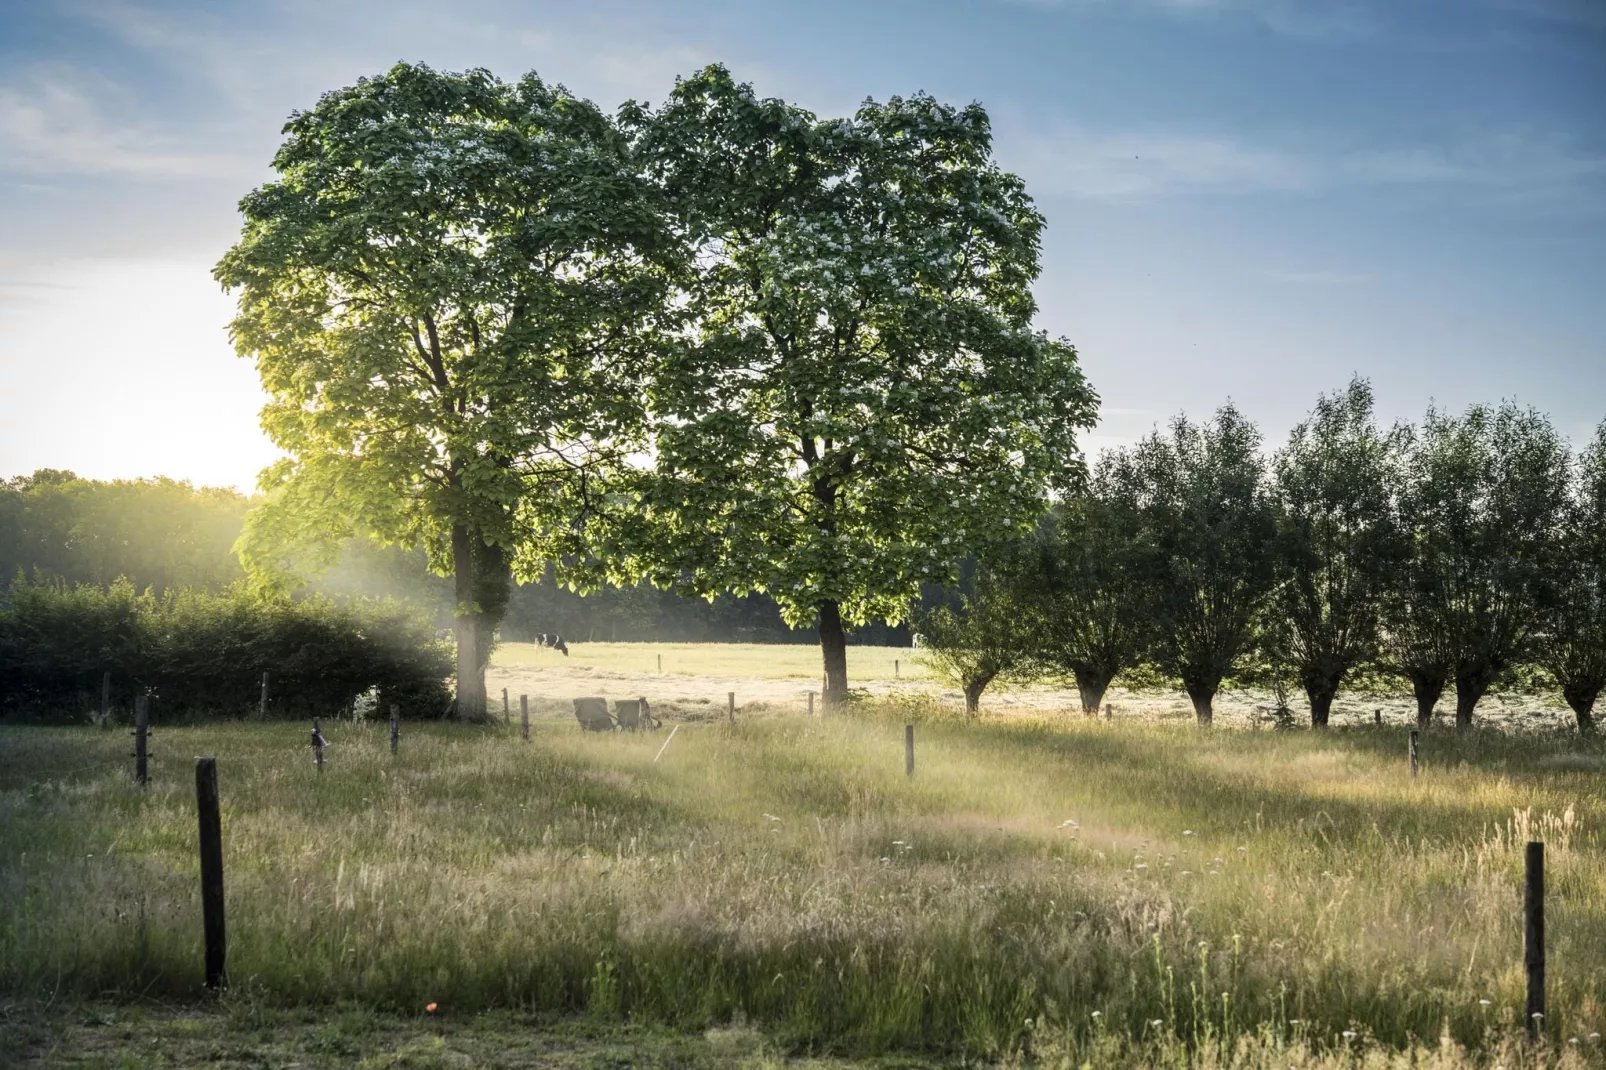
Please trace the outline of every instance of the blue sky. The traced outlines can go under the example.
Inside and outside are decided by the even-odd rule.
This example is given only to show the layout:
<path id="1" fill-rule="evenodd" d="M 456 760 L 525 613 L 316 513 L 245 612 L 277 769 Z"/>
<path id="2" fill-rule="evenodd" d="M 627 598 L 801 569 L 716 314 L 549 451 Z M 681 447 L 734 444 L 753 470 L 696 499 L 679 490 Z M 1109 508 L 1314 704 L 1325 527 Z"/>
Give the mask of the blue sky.
<path id="1" fill-rule="evenodd" d="M 273 452 L 254 424 L 261 400 L 250 365 L 233 357 L 223 330 L 231 308 L 208 274 L 236 233 L 235 201 L 265 179 L 284 117 L 322 92 L 407 58 L 451 69 L 482 65 L 510 78 L 532 69 L 609 108 L 628 97 L 660 101 L 676 75 L 719 60 L 757 87 L 823 113 L 849 112 L 861 98 L 925 89 L 953 102 L 981 101 L 993 115 L 1000 163 L 1022 174 L 1047 218 L 1040 325 L 1075 342 L 1105 407 L 1089 448 L 1131 441 L 1181 409 L 1201 416 L 1231 396 L 1277 443 L 1315 398 L 1357 372 L 1373 380 L 1384 418 L 1417 419 L 1431 401 L 1450 408 L 1510 397 L 1546 411 L 1577 441 L 1606 416 L 1606 0 L 1013 0 L 774 3 L 253 2 L 0 2 L 0 476 L 52 465 L 102 477 L 162 474 L 247 487 Z"/>

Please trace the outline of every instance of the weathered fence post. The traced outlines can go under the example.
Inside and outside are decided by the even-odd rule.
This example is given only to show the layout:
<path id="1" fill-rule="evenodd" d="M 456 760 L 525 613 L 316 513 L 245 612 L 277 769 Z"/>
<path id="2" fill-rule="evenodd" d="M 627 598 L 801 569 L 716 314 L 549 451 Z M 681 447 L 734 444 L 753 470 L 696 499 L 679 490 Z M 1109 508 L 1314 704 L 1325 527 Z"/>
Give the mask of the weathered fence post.
<path id="1" fill-rule="evenodd" d="M 134 751 L 136 780 L 142 788 L 148 786 L 148 759 L 147 744 L 149 709 L 149 696 L 140 694 L 135 701 Z"/>
<path id="2" fill-rule="evenodd" d="M 1106 703 L 1104 707 L 1104 714 L 1106 719 L 1113 719 L 1113 705 L 1110 703 Z"/>
<path id="3" fill-rule="evenodd" d="M 101 724 L 103 728 L 110 724 L 111 701 L 111 687 L 112 679 L 110 670 L 103 672 L 101 704 Z"/>
<path id="4" fill-rule="evenodd" d="M 511 724 L 510 711 L 509 692 L 507 688 L 502 688 L 502 697 L 504 712 L 504 723 Z"/>
<path id="5" fill-rule="evenodd" d="M 811 689 L 808 693 L 808 716 L 813 717 L 815 714 L 815 692 Z"/>
<path id="6" fill-rule="evenodd" d="M 225 980 L 226 942 L 223 873 L 219 796 L 215 758 L 197 758 L 196 773 L 199 834 L 199 843 L 206 987 L 214 989 L 221 988 Z"/>
<path id="7" fill-rule="evenodd" d="M 735 724 L 735 692 L 728 692 L 728 717 L 731 724 Z"/>
<path id="8" fill-rule="evenodd" d="M 265 670 L 262 675 L 259 703 L 259 717 L 265 718 L 269 701 L 270 673 Z"/>
<path id="9" fill-rule="evenodd" d="M 1419 768 L 1418 730 L 1412 729 L 1409 733 L 1408 751 L 1410 775 L 1413 780 L 1417 779 Z"/>
<path id="10" fill-rule="evenodd" d="M 899 659 L 895 658 L 894 662 L 895 678 L 899 677 L 900 673 L 900 663 Z"/>
<path id="11" fill-rule="evenodd" d="M 657 658 L 657 670 L 658 674 L 662 675 L 662 655 L 658 653 Z"/>
<path id="12" fill-rule="evenodd" d="M 398 752 L 400 732 L 399 709 L 399 704 L 392 704 L 390 710 L 390 751 L 394 756 Z"/>
<path id="13" fill-rule="evenodd" d="M 1374 711 L 1374 724 L 1380 726 L 1382 723 L 1382 712 L 1380 708 Z"/>
<path id="14" fill-rule="evenodd" d="M 915 764 L 914 733 L 914 725 L 906 722 L 905 731 L 905 756 L 906 776 L 910 777 L 914 776 Z"/>
<path id="15" fill-rule="evenodd" d="M 1525 1014 L 1528 1038 L 1536 1042 L 1542 1033 L 1546 1007 L 1545 987 L 1544 856 L 1544 842 L 1531 840 L 1526 846 L 1524 900 L 1524 961 L 1527 980 Z"/>
<path id="16" fill-rule="evenodd" d="M 324 771 L 324 749 L 326 745 L 326 741 L 322 735 L 319 721 L 315 718 L 311 734 L 311 745 L 314 751 L 315 762 L 317 769 L 320 774 Z"/>
<path id="17" fill-rule="evenodd" d="M 528 742 L 530 738 L 528 700 L 527 695 L 521 694 L 520 702 L 521 706 L 521 731 L 523 741 Z"/>

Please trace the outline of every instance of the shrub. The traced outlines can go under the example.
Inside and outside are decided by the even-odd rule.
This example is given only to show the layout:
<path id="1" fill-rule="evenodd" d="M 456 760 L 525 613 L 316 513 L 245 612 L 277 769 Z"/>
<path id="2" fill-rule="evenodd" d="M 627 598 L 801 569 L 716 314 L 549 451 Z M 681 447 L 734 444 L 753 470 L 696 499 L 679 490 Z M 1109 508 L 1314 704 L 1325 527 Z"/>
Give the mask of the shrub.
<path id="1" fill-rule="evenodd" d="M 269 713 L 278 716 L 305 716 L 353 709 L 358 697 L 374 689 L 381 709 L 398 702 L 410 716 L 440 716 L 451 699 L 443 681 L 452 668 L 449 648 L 435 640 L 429 619 L 394 601 L 267 598 L 238 585 L 218 594 L 183 589 L 159 597 L 150 591 L 138 592 L 124 579 L 107 587 L 17 583 L 10 590 L 7 606 L 0 608 L 0 713 L 55 714 L 86 711 L 98 706 L 103 672 L 112 673 L 114 707 L 127 709 L 137 694 L 152 693 L 163 716 L 243 715 L 258 710 L 262 672 L 271 672 Z"/>

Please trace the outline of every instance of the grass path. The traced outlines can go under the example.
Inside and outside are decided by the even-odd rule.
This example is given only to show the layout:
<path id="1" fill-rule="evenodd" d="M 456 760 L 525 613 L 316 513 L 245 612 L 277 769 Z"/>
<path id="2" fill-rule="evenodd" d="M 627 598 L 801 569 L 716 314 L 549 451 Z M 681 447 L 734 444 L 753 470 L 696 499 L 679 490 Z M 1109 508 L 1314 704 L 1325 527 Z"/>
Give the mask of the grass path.
<path id="1" fill-rule="evenodd" d="M 757 1027 L 764 1046 L 730 1058 L 761 1062 L 782 1053 L 856 1057 L 1030 1059 L 1115 1066 L 1247 1047 L 1246 1065 L 1318 1065 L 1364 1048 L 1382 1059 L 1439 1056 L 1493 1065 L 1514 1042 L 1521 1006 L 1520 841 L 1538 833 L 1550 844 L 1550 1035 L 1567 1061 L 1599 1067 L 1606 1021 L 1606 749 L 1560 737 L 1430 733 L 1420 782 L 1403 775 L 1403 732 L 1207 733 L 1148 723 L 925 720 L 917 726 L 917 776 L 903 776 L 902 713 L 873 709 L 858 716 L 809 721 L 779 717 L 686 726 L 655 765 L 664 735 L 593 737 L 557 720 L 538 722 L 529 746 L 508 730 L 409 725 L 395 759 L 375 726 L 328 725 L 330 770 L 316 774 L 293 724 L 158 729 L 156 782 L 144 797 L 126 781 L 123 736 L 83 729 L 0 729 L 0 997 L 36 1012 L 43 1000 L 193 1001 L 200 983 L 191 755 L 218 755 L 224 807 L 233 1014 L 358 1004 L 418 1031 L 426 1002 L 467 1030 L 483 1014 L 540 1014 L 703 1035 L 706 1030 Z M 721 1052 L 700 1047 L 687 1060 L 719 1062 Z"/>

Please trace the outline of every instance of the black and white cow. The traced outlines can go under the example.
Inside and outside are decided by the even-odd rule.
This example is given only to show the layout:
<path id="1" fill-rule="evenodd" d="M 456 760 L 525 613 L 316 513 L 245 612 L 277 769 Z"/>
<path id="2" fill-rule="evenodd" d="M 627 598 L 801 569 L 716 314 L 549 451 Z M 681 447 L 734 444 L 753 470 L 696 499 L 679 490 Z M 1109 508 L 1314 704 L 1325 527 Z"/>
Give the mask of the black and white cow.
<path id="1" fill-rule="evenodd" d="M 556 650 L 565 656 L 569 656 L 569 650 L 561 635 L 556 633 L 538 633 L 535 638 L 536 644 L 542 647 Z"/>

